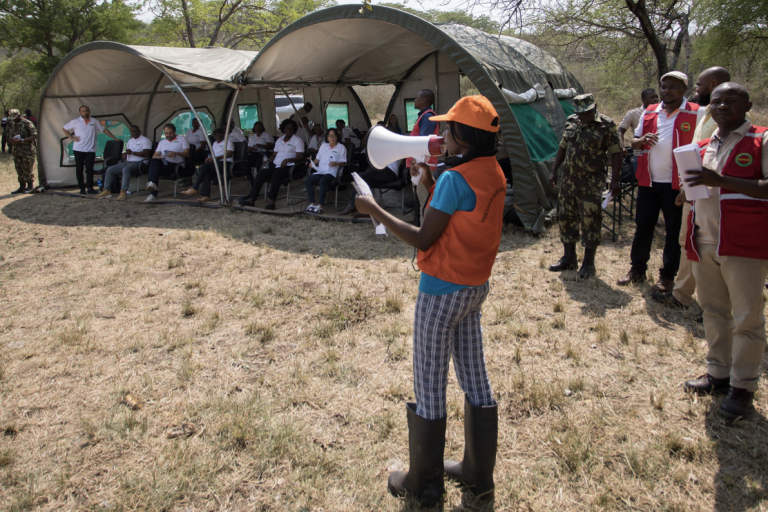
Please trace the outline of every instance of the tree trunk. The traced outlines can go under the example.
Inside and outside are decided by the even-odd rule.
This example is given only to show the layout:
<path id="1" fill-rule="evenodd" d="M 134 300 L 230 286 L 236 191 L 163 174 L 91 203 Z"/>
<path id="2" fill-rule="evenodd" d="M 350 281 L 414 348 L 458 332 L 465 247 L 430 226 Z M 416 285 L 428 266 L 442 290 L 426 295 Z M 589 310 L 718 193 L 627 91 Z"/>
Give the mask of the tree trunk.
<path id="1" fill-rule="evenodd" d="M 188 42 L 191 48 L 196 48 L 193 29 L 190 16 L 189 11 L 188 5 L 186 0 L 181 0 L 182 9 L 185 22 L 186 29 Z"/>
<path id="2" fill-rule="evenodd" d="M 667 46 L 658 37 L 647 9 L 645 0 L 639 0 L 636 2 L 633 0 L 625 0 L 627 7 L 637 18 L 640 23 L 641 28 L 656 58 L 658 75 L 660 77 L 667 73 L 669 69 L 667 58 Z"/>

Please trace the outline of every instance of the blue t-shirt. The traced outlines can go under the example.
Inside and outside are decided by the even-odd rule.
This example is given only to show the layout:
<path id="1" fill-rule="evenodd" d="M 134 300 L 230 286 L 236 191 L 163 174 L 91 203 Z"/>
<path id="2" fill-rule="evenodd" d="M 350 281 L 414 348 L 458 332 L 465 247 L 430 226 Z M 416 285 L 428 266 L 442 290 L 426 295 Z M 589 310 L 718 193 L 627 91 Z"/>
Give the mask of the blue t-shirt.
<path id="1" fill-rule="evenodd" d="M 473 211 L 476 205 L 476 195 L 463 177 L 459 172 L 448 170 L 439 175 L 429 206 L 450 215 L 457 211 Z M 446 281 L 422 272 L 419 287 L 420 292 L 431 295 L 445 295 L 466 288 L 467 286 Z"/>
<path id="2" fill-rule="evenodd" d="M 431 108 L 425 109 L 419 112 L 419 136 L 426 136 L 434 134 L 437 126 L 437 122 L 429 120 L 429 118 L 437 114 L 423 115 L 428 110 L 432 110 Z"/>

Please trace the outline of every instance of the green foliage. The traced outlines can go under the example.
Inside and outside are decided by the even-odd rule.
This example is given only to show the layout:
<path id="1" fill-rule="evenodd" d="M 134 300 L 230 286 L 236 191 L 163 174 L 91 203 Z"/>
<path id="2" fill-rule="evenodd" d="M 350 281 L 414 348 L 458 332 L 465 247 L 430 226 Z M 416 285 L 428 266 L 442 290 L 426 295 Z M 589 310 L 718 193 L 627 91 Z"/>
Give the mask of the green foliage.
<path id="1" fill-rule="evenodd" d="M 3 112 L 15 108 L 23 112 L 24 109 L 29 108 L 36 111 L 39 100 L 39 90 L 43 84 L 39 75 L 31 72 L 36 66 L 40 58 L 27 51 L 9 58 L 0 62 L 0 102 Z"/>
<path id="2" fill-rule="evenodd" d="M 155 19 L 151 22 L 148 44 L 191 47 L 220 46 L 232 48 L 259 48 L 284 27 L 308 13 L 333 4 L 333 0 L 244 0 L 234 3 L 227 0 L 152 0 L 148 5 L 151 13 L 155 15 Z"/>
<path id="3" fill-rule="evenodd" d="M 473 14 L 460 10 L 444 11 L 436 9 L 431 9 L 426 11 L 422 11 L 412 8 L 400 3 L 381 3 L 380 5 L 406 11 L 434 24 L 445 23 L 455 23 L 475 28 L 490 33 L 498 33 L 501 29 L 501 25 L 488 15 L 474 16 Z"/>

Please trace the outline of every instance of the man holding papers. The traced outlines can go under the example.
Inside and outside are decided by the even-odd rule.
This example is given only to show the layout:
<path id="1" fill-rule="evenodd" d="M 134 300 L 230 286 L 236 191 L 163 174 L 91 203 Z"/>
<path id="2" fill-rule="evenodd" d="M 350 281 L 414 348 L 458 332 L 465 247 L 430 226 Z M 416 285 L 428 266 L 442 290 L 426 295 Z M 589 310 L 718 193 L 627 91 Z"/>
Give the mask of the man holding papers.
<path id="1" fill-rule="evenodd" d="M 549 267 L 550 271 L 576 270 L 578 264 L 575 247 L 579 239 L 579 231 L 581 227 L 581 241 L 584 248 L 584 259 L 578 275 L 582 280 L 596 274 L 594 260 L 597 247 L 601 242 L 602 214 L 601 198 L 606 182 L 606 152 L 612 157 L 612 177 L 609 194 L 619 195 L 622 145 L 614 121 L 606 116 L 598 113 L 592 93 L 574 97 L 573 104 L 575 113 L 568 117 L 564 133 L 553 166 L 550 181 L 554 189 L 558 183 L 558 169 L 562 163 L 567 162 L 562 171 L 558 204 L 558 218 L 564 254 L 559 262 Z"/>
<path id="2" fill-rule="evenodd" d="M 688 258 L 692 261 L 699 301 L 704 311 L 704 326 L 709 349 L 706 357 L 707 373 L 697 379 L 685 383 L 686 389 L 698 393 L 729 393 L 720 408 L 722 415 L 731 419 L 745 415 L 751 410 L 766 342 L 763 293 L 765 279 L 768 272 L 768 180 L 768 128 L 755 126 L 745 118 L 752 105 L 747 90 L 739 84 L 728 82 L 717 87 L 712 93 L 710 111 L 718 126 L 711 138 L 700 143 L 703 149 L 703 170 L 689 171 L 685 179 L 688 185 L 705 185 L 710 187 L 710 197 L 693 201 L 688 222 L 686 249 Z"/>
<path id="3" fill-rule="evenodd" d="M 659 271 L 659 280 L 653 290 L 659 292 L 671 292 L 679 266 L 681 250 L 678 240 L 683 208 L 675 203 L 680 186 L 678 169 L 673 157 L 673 149 L 692 143 L 699 115 L 704 111 L 696 104 L 687 102 L 685 96 L 688 80 L 687 75 L 681 72 L 674 71 L 661 76 L 660 91 L 662 103 L 658 105 L 650 105 L 643 114 L 642 122 L 636 130 L 632 145 L 635 150 L 639 150 L 636 176 L 638 180 L 636 219 L 636 230 L 631 251 L 631 270 L 616 283 L 621 286 L 645 281 L 655 228 L 660 211 L 664 215 L 666 234 L 663 256 L 663 266 Z"/>

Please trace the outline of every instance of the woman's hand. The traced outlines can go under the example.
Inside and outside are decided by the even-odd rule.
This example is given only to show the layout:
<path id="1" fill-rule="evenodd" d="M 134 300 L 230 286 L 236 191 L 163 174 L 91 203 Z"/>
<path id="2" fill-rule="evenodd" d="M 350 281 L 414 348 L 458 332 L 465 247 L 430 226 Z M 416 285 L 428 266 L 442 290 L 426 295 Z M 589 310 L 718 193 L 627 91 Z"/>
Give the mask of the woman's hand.
<path id="1" fill-rule="evenodd" d="M 429 166 L 424 163 L 415 163 L 415 165 L 410 168 L 410 173 L 412 177 L 418 177 L 421 171 L 425 177 L 430 171 Z"/>
<path id="2" fill-rule="evenodd" d="M 722 176 L 713 170 L 704 167 L 701 171 L 695 170 L 690 170 L 686 172 L 686 176 L 689 176 L 684 181 L 692 186 L 703 185 L 711 187 L 717 187 L 719 188 L 722 181 Z"/>
<path id="3" fill-rule="evenodd" d="M 172 151 L 169 151 L 167 154 L 168 157 L 172 157 L 172 158 L 177 156 L 177 153 Z"/>
<path id="4" fill-rule="evenodd" d="M 358 196 L 355 200 L 355 205 L 358 211 L 363 214 L 367 214 L 371 215 L 378 207 L 378 206 L 375 200 L 372 196 Z"/>

